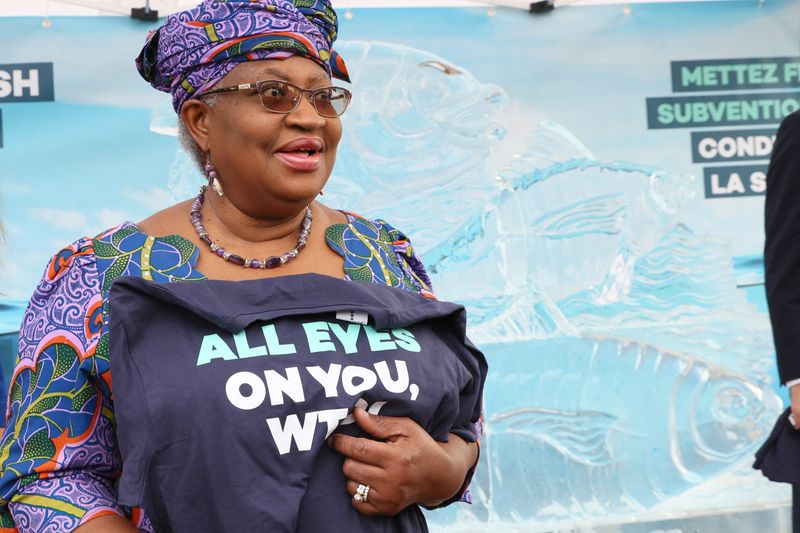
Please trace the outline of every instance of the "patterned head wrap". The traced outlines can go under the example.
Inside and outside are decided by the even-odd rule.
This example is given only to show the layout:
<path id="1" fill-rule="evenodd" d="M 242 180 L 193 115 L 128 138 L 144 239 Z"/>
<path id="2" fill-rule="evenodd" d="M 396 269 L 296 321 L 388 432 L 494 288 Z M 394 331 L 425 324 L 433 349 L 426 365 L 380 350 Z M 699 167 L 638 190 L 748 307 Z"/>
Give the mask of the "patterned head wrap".
<path id="1" fill-rule="evenodd" d="M 205 0 L 194 8 L 168 16 L 164 25 L 149 34 L 143 49 L 136 60 L 137 68 L 142 77 L 158 90 L 172 93 L 174 110 L 179 114 L 186 101 L 210 89 L 240 62 L 254 60 L 286 58 L 292 55 L 299 55 L 313 60 L 325 69 L 330 76 L 350 82 L 344 60 L 331 47 L 337 36 L 338 23 L 336 14 L 327 0 Z"/>

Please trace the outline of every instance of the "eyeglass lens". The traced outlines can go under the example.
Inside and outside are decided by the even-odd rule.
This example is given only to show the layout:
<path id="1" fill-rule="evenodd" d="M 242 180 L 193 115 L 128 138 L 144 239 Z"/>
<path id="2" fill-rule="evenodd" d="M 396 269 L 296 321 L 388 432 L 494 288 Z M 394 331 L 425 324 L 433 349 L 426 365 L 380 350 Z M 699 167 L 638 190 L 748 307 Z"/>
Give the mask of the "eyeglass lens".
<path id="1" fill-rule="evenodd" d="M 299 99 L 303 96 L 303 90 L 289 83 L 277 81 L 271 81 L 259 84 L 259 91 L 263 105 L 269 110 L 281 113 L 288 113 L 293 111 L 299 103 Z M 320 115 L 328 117 L 336 117 L 345 112 L 349 102 L 349 95 L 345 89 L 337 87 L 326 87 L 309 92 L 313 104 Z"/>

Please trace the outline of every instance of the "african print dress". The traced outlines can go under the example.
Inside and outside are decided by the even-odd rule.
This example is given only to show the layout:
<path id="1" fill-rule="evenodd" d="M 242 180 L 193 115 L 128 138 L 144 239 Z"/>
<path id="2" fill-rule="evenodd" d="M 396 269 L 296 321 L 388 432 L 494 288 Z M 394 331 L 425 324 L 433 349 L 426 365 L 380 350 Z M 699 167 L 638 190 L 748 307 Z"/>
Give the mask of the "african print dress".
<path id="1" fill-rule="evenodd" d="M 70 531 L 94 518 L 105 515 L 126 515 L 140 531 L 153 532 L 149 518 L 139 509 L 124 508 L 117 503 L 116 485 L 122 466 L 117 445 L 109 354 L 109 313 L 107 297 L 114 280 L 126 276 L 161 282 L 204 280 L 205 276 L 194 267 L 200 251 L 189 241 L 177 235 L 156 238 L 143 233 L 133 223 L 125 223 L 94 238 L 82 238 L 54 255 L 31 299 L 20 330 L 19 360 L 11 382 L 6 428 L 0 443 L 0 531 Z M 348 214 L 348 223 L 332 225 L 326 232 L 328 245 L 344 258 L 344 279 L 386 285 L 433 298 L 430 281 L 406 236 L 388 224 Z M 464 490 L 459 498 L 469 502 L 469 492 Z"/>

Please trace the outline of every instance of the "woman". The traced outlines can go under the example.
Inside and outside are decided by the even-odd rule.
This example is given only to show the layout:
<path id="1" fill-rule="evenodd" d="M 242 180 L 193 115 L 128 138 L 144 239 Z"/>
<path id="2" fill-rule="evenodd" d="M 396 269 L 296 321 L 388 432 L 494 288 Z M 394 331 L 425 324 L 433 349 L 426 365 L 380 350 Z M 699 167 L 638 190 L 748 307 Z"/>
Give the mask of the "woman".
<path id="1" fill-rule="evenodd" d="M 429 279 L 406 237 L 390 225 L 330 209 L 315 201 L 331 173 L 341 132 L 340 118 L 350 100 L 348 91 L 330 87 L 330 76 L 348 80 L 343 60 L 330 49 L 337 30 L 336 16 L 327 1 L 257 0 L 201 3 L 198 7 L 169 17 L 163 27 L 151 34 L 137 62 L 141 75 L 159 90 L 171 92 L 186 140 L 210 182 L 195 200 L 179 203 L 136 224 L 125 223 L 93 239 L 83 237 L 54 256 L 30 303 L 20 334 L 20 361 L 12 381 L 8 420 L 0 451 L 2 470 L 0 497 L 7 506 L 2 525 L 22 531 L 154 531 L 150 520 L 143 510 L 119 505 L 115 484 L 122 466 L 112 397 L 111 369 L 114 320 L 110 314 L 109 293 L 116 280 L 136 278 L 159 282 L 190 281 L 198 287 L 207 280 L 245 281 L 308 273 L 392 287 L 413 294 L 432 297 Z M 359 517 L 402 516 L 417 505 L 435 506 L 464 496 L 478 448 L 468 431 L 452 433 L 446 442 L 436 441 L 411 418 L 372 415 L 359 408 L 351 412 L 362 436 L 335 433 L 327 443 L 341 455 L 342 485 Z"/>

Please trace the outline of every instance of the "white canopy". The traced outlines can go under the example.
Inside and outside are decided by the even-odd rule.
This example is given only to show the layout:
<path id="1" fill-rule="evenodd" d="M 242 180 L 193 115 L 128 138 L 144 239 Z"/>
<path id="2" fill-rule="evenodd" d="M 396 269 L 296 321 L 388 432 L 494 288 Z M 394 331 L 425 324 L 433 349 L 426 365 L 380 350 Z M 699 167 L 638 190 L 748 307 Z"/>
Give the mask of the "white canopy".
<path id="1" fill-rule="evenodd" d="M 23 2 L 0 2 L 0 16 L 60 16 L 129 15 L 132 7 L 144 7 L 146 0 L 27 0 Z M 531 0 L 332 0 L 336 9 L 368 7 L 372 8 L 389 7 L 395 8 L 444 7 L 461 7 L 465 6 L 478 7 L 504 7 L 528 10 Z M 150 7 L 158 11 L 161 16 L 198 4 L 198 0 L 150 0 Z M 661 1 L 698 1 L 696 0 L 556 0 L 556 6 L 579 6 L 603 4 L 622 4 Z"/>

